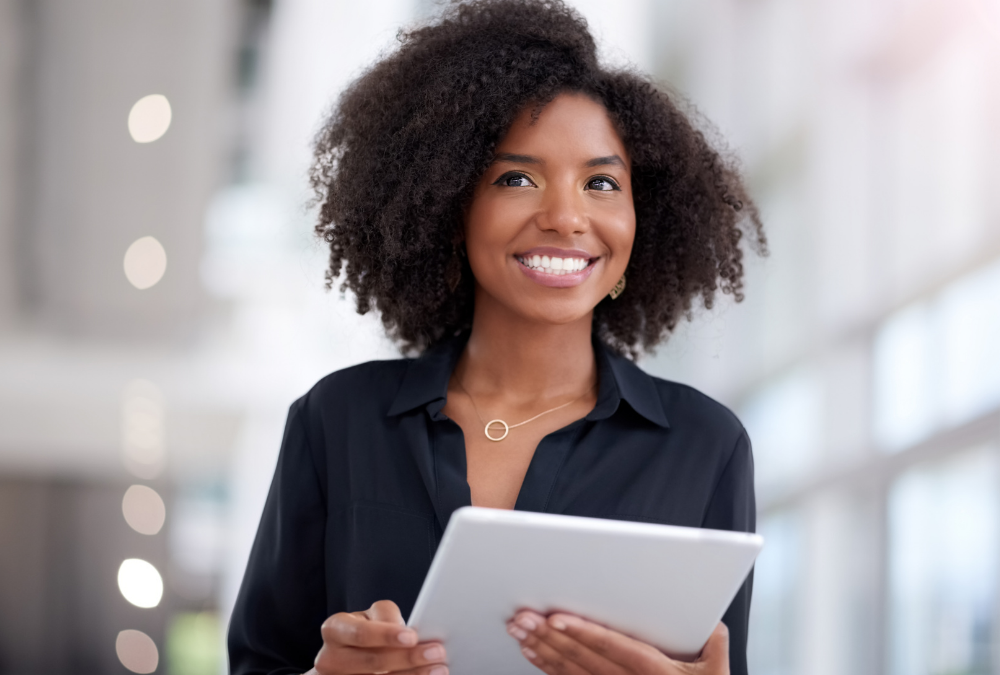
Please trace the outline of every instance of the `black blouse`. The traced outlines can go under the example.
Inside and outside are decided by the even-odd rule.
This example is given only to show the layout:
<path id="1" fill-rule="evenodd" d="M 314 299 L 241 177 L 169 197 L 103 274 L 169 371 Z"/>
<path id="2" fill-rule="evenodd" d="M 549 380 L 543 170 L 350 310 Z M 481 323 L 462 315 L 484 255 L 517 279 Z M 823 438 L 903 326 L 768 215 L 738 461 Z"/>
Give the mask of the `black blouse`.
<path id="1" fill-rule="evenodd" d="M 235 674 L 308 672 L 322 643 L 319 627 L 329 614 L 361 610 L 382 599 L 394 600 L 408 617 L 452 511 L 470 503 L 463 431 L 443 413 L 449 379 L 468 335 L 447 341 L 417 358 L 361 364 L 328 375 L 291 406 L 276 469 L 229 628 L 230 669 Z M 514 508 L 521 510 L 742 531 L 755 529 L 755 505 L 751 446 L 743 426 L 728 409 L 690 387 L 653 377 L 595 341 L 599 381 L 597 404 L 587 416 L 543 438 L 530 463 Z M 752 576 L 742 587 L 723 618 L 730 631 L 731 673 L 744 675 Z"/>

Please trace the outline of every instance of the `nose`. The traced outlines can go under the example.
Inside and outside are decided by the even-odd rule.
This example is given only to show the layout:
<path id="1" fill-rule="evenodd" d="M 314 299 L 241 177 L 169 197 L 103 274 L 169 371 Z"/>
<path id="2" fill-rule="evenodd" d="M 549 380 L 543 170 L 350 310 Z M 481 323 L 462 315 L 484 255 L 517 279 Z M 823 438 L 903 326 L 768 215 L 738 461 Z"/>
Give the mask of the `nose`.
<path id="1" fill-rule="evenodd" d="M 562 236 L 569 236 L 586 232 L 589 228 L 589 217 L 586 211 L 583 196 L 573 185 L 550 185 L 545 189 L 545 195 L 538 223 L 540 229 L 553 232 Z"/>

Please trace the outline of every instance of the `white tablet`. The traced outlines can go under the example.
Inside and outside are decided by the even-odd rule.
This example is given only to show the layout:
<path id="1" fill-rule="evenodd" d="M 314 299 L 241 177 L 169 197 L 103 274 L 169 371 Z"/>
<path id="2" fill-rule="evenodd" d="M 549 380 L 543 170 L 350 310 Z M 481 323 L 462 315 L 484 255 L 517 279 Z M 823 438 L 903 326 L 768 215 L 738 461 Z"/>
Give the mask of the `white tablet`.
<path id="1" fill-rule="evenodd" d="M 544 614 L 559 610 L 579 615 L 653 644 L 672 655 L 691 657 L 698 654 L 748 574 L 764 540 L 759 535 L 722 531 L 464 506 L 453 513 L 407 624 L 424 640 L 437 639 L 445 643 L 451 675 L 538 675 L 539 671 L 522 656 L 517 642 L 506 633 L 506 623 L 519 609 L 532 609 Z"/>

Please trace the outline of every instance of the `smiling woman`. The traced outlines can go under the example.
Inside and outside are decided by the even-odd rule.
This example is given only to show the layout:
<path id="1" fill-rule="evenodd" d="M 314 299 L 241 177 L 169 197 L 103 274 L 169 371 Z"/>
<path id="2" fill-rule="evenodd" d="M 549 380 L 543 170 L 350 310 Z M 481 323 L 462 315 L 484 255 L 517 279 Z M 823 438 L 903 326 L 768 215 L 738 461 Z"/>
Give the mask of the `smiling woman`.
<path id="1" fill-rule="evenodd" d="M 438 22 L 403 35 L 402 45 L 348 88 L 319 137 L 311 180 L 321 206 L 317 231 L 331 247 L 327 280 L 353 292 L 359 312 L 378 311 L 388 332 L 416 358 L 365 364 L 334 373 L 293 404 L 274 480 L 230 627 L 232 672 L 400 673 L 447 675 L 447 644 L 427 641 L 403 626 L 451 513 L 467 504 L 750 532 L 756 527 L 750 440 L 732 412 L 688 387 L 649 376 L 630 360 L 663 340 L 698 299 L 710 307 L 717 290 L 742 298 L 742 238 L 763 252 L 762 224 L 736 170 L 719 155 L 668 96 L 639 74 L 603 70 L 584 20 L 558 1 L 482 0 L 458 4 Z M 746 581 L 696 663 L 681 664 L 638 640 L 580 618 L 523 611 L 505 627 L 530 663 L 550 675 L 745 673 L 750 580 Z"/>
<path id="2" fill-rule="evenodd" d="M 561 323 L 587 317 L 625 272 L 635 236 L 635 216 L 629 167 L 622 158 L 628 155 L 604 107 L 584 94 L 561 94 L 536 113 L 526 109 L 515 120 L 497 148 L 497 157 L 477 183 L 465 215 L 463 236 L 470 270 L 477 284 L 476 306 L 495 304 L 532 319 Z M 552 288 L 564 289 L 563 293 L 551 293 Z"/>
<path id="3" fill-rule="evenodd" d="M 700 298 L 710 308 L 717 290 L 742 298 L 742 238 L 762 252 L 765 245 L 758 214 L 733 166 L 714 150 L 674 100 L 639 73 L 602 70 L 584 21 L 558 2 L 464 2 L 436 24 L 410 31 L 401 48 L 377 64 L 346 91 L 318 139 L 312 181 L 321 209 L 317 233 L 331 245 L 329 284 L 339 280 L 356 295 L 359 312 L 377 309 L 390 335 L 417 352 L 472 324 L 475 282 L 463 246 L 464 217 L 481 177 L 501 160 L 498 145 L 517 119 L 532 120 L 560 93 L 571 92 L 591 99 L 605 110 L 601 120 L 617 137 L 619 159 L 626 159 L 637 228 L 628 268 L 629 292 L 616 302 L 603 301 L 595 307 L 595 331 L 615 350 L 632 354 L 655 347 Z"/>

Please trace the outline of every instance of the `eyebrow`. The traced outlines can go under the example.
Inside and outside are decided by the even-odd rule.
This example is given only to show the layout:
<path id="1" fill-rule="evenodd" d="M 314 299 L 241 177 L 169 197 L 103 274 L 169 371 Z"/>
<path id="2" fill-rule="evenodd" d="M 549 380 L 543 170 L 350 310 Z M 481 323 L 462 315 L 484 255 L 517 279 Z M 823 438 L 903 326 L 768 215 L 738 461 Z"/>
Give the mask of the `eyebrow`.
<path id="1" fill-rule="evenodd" d="M 587 167 L 592 167 L 612 165 L 617 165 L 623 168 L 626 168 L 625 164 L 621 157 L 616 154 L 608 156 L 598 157 L 590 160 L 584 165 Z"/>
<path id="2" fill-rule="evenodd" d="M 502 162 L 534 164 L 540 164 L 543 162 L 538 158 L 533 156 L 507 153 L 501 153 L 496 156 L 495 161 Z"/>
<path id="3" fill-rule="evenodd" d="M 529 164 L 543 164 L 542 160 L 534 156 L 508 153 L 499 153 L 494 160 L 498 162 L 503 162 Z M 596 157 L 586 162 L 584 166 L 589 168 L 601 166 L 617 165 L 623 168 L 627 168 L 624 161 L 619 155 L 615 155 Z"/>

